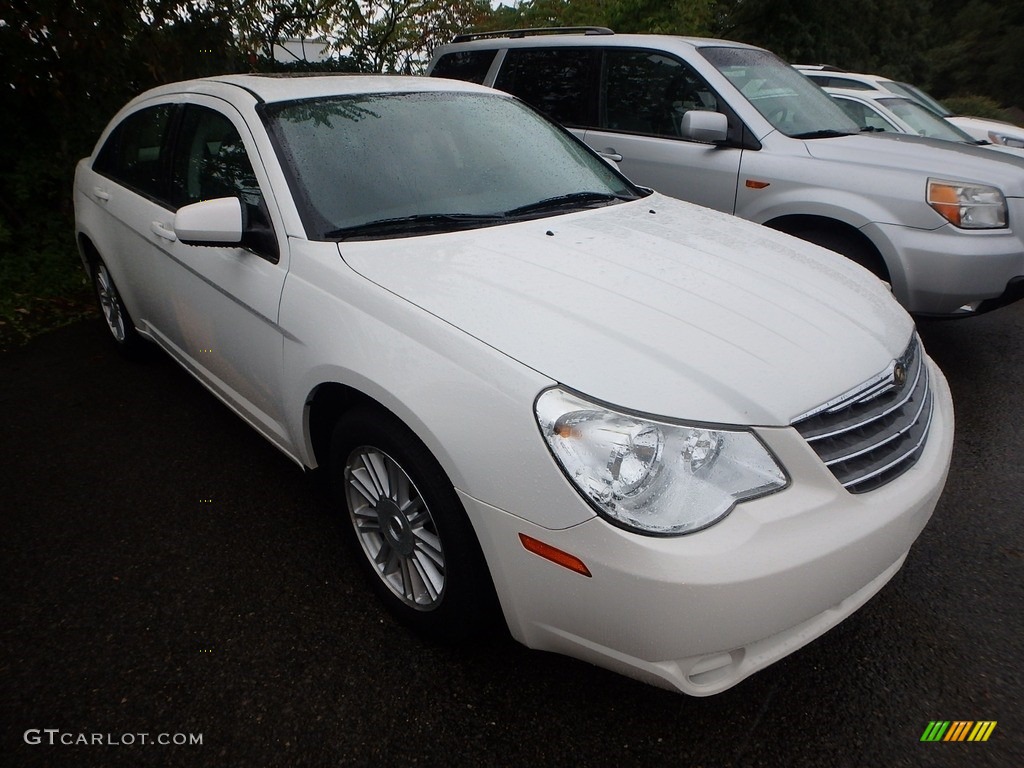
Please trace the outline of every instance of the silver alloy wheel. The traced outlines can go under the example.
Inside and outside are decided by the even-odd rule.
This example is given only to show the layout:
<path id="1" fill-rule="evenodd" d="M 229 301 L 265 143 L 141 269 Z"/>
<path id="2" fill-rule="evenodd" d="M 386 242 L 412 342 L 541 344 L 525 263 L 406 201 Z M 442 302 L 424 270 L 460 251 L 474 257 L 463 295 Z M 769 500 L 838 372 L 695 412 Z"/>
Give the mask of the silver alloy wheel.
<path id="1" fill-rule="evenodd" d="M 410 477 L 394 459 L 377 448 L 362 446 L 353 450 L 346 461 L 344 473 L 345 494 L 351 519 L 361 546 L 377 575 L 388 588 L 407 605 L 417 610 L 432 610 L 440 604 L 444 593 L 446 572 L 444 554 L 436 524 L 426 504 Z"/>
<path id="2" fill-rule="evenodd" d="M 124 315 L 121 309 L 121 301 L 113 282 L 104 264 L 99 262 L 96 266 L 95 280 L 97 293 L 106 322 L 114 338 L 120 343 L 124 343 L 126 339 L 126 328 Z"/>

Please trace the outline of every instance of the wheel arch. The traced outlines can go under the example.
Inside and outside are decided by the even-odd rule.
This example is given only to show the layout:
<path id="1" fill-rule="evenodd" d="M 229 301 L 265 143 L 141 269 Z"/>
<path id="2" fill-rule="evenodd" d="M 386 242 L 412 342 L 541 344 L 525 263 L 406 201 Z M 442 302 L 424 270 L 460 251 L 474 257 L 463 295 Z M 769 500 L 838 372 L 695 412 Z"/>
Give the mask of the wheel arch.
<path id="1" fill-rule="evenodd" d="M 335 425 L 344 413 L 361 406 L 370 406 L 388 413 L 403 423 L 408 429 L 408 424 L 376 399 L 353 387 L 336 382 L 325 382 L 315 386 L 306 399 L 304 417 L 304 427 L 312 458 L 318 467 L 327 466 L 329 462 L 332 434 Z"/>
<path id="2" fill-rule="evenodd" d="M 102 258 L 97 248 L 90 237 L 84 232 L 77 232 L 76 240 L 80 257 L 89 278 L 91 279 L 96 262 Z"/>
<path id="3" fill-rule="evenodd" d="M 861 264 L 884 280 L 891 282 L 891 271 L 887 262 L 875 243 L 858 228 L 848 223 L 824 216 L 804 214 L 792 214 L 778 217 L 763 223 L 767 227 L 828 247 L 828 241 L 832 239 L 848 241 L 859 254 L 863 254 L 869 263 Z M 860 260 L 847 253 L 831 248 L 859 262 Z M 810 233 L 817 233 L 820 237 L 813 238 L 806 236 Z"/>

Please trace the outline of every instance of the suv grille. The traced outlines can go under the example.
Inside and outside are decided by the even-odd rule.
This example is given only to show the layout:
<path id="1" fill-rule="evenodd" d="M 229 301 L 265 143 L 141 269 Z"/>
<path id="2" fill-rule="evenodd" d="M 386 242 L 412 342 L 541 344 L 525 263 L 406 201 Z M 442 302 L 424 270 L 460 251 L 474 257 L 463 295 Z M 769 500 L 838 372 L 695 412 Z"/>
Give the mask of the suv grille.
<path id="1" fill-rule="evenodd" d="M 807 441 L 844 487 L 852 493 L 862 493 L 876 489 L 893 480 L 915 464 L 924 448 L 932 416 L 932 398 L 928 373 L 920 343 L 915 333 L 906 351 L 884 371 L 863 384 L 797 418 L 792 424 Z"/>

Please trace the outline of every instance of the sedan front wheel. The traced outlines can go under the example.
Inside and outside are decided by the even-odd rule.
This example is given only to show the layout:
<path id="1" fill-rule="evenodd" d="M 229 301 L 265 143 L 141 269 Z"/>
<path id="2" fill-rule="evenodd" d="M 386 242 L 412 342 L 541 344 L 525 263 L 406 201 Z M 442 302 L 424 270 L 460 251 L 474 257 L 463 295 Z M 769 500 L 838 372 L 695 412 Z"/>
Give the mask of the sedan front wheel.
<path id="1" fill-rule="evenodd" d="M 344 503 L 348 523 L 345 527 L 354 535 L 362 568 L 380 598 L 399 620 L 436 639 L 460 642 L 490 630 L 496 614 L 496 600 L 489 572 L 474 532 L 456 492 L 436 459 L 406 426 L 386 411 L 364 407 L 347 413 L 338 421 L 332 437 L 331 476 L 337 498 Z"/>

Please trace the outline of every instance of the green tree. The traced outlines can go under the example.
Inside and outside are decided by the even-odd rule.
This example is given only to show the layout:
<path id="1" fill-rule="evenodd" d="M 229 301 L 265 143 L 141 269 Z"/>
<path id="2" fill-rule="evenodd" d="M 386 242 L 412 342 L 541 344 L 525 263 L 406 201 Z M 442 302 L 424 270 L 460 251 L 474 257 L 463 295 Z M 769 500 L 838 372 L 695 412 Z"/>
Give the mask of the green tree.
<path id="1" fill-rule="evenodd" d="M 926 69 L 925 53 L 928 43 L 932 0 L 870 0 L 846 3 L 822 3 L 815 0 L 720 0 L 715 28 L 717 35 L 765 47 L 791 62 L 808 64 L 825 63 L 856 71 L 883 74 L 902 79 L 920 80 Z"/>
<path id="2" fill-rule="evenodd" d="M 434 47 L 449 41 L 455 34 L 475 25 L 491 11 L 487 0 L 346 0 L 337 6 L 334 15 L 327 20 L 326 36 L 334 42 L 334 50 L 347 53 L 367 71 L 390 72 L 413 74 L 422 72 Z"/>
<path id="3" fill-rule="evenodd" d="M 1024 79 L 1021 72 L 1024 59 L 1024 4 L 970 0 L 966 4 L 950 7 L 955 13 L 948 23 L 936 24 L 934 38 L 937 44 L 928 51 L 928 67 L 927 85 L 938 97 L 979 95 L 990 97 L 1003 106 L 1024 106 Z"/>
<path id="4" fill-rule="evenodd" d="M 7 244 L 0 268 L 0 331 L 29 328 L 40 314 L 53 310 L 53 302 L 80 289 L 82 280 L 73 239 L 71 187 L 76 160 L 90 152 L 103 126 L 120 106 L 140 91 L 160 82 L 228 70 L 238 66 L 228 14 L 201 0 L 170 2 L 164 0 L 16 0 L 0 9 L 0 84 L 5 88 L 4 108 L 0 113 L 0 232 Z"/>
<path id="5" fill-rule="evenodd" d="M 716 0 L 673 0 L 669 3 L 662 0 L 527 0 L 514 6 L 500 6 L 491 14 L 480 22 L 479 30 L 495 30 L 499 29 L 574 26 L 604 26 L 621 33 L 642 33 L 704 35 L 710 32 L 715 16 Z"/>

